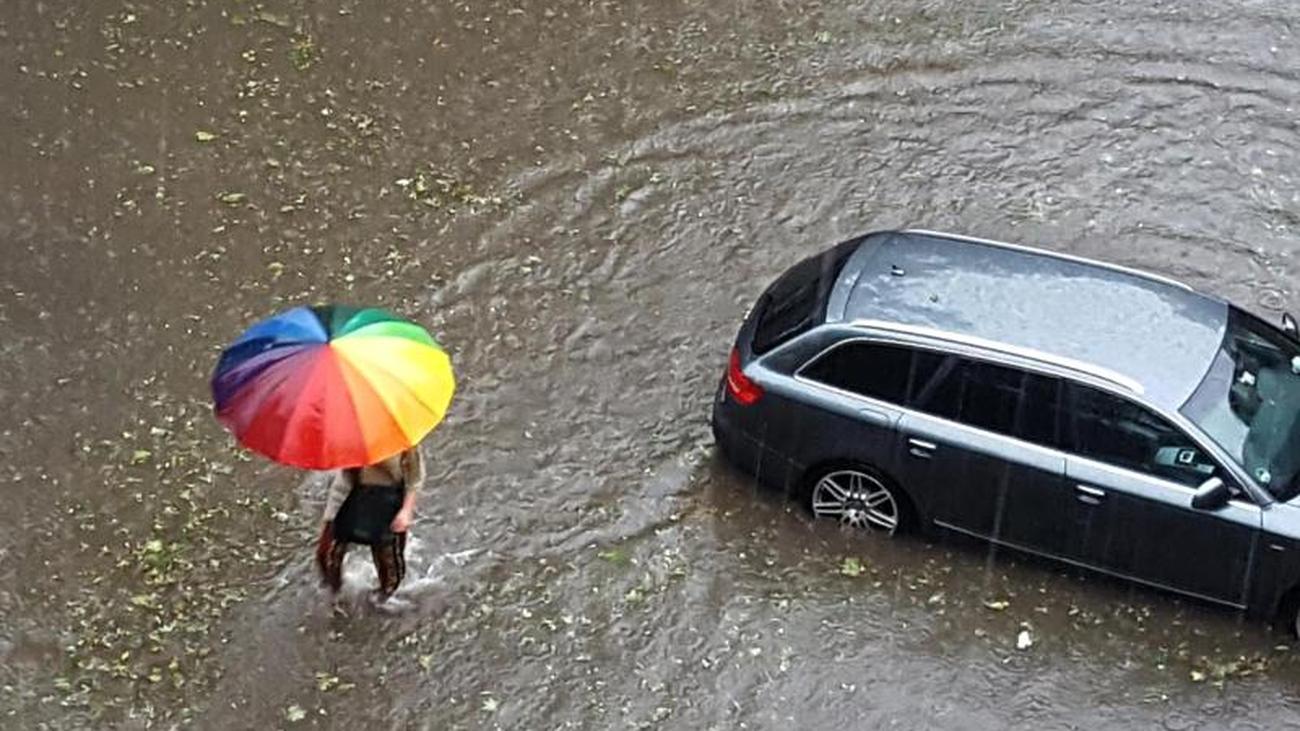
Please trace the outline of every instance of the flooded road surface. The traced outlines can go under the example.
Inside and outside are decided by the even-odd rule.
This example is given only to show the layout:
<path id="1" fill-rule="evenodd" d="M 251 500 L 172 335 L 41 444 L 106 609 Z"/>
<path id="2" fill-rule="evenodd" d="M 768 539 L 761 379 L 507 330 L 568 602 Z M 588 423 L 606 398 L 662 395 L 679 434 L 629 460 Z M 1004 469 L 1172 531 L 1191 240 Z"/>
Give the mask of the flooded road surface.
<path id="1" fill-rule="evenodd" d="M 810 519 L 718 462 L 706 427 L 709 402 L 740 316 L 769 279 L 801 257 L 864 230 L 910 224 L 1041 245 L 1169 274 L 1267 315 L 1295 308 L 1299 75 L 1294 9 L 1285 2 L 655 2 L 108 2 L 83 5 L 11 0 L 0 14 L 0 184 L 0 414 L 0 481 L 0 722 L 6 728 L 1168 728 L 1296 728 L 1300 666 L 1286 636 L 1218 610 L 964 544 L 856 539 Z M 375 609 L 364 598 L 373 573 L 359 554 L 348 565 L 349 590 L 332 606 L 315 583 L 309 559 L 322 482 L 242 455 L 210 417 L 205 383 L 220 347 L 254 319 L 295 302 L 383 303 L 426 324 L 449 346 L 462 383 L 450 417 L 425 446 L 433 478 L 410 543 L 410 575 L 393 608 Z"/>

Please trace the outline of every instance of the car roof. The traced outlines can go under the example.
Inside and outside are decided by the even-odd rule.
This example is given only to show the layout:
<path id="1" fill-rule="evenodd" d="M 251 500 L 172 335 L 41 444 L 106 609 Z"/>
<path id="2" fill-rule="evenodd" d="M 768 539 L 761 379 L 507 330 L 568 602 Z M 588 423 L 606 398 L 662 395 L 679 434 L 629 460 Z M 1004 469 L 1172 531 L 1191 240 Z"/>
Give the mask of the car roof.
<path id="1" fill-rule="evenodd" d="M 1130 269 L 1028 247 L 933 232 L 909 230 L 868 234 L 841 270 L 828 299 L 827 322 L 919 328 L 935 336 L 970 342 L 984 341 L 1115 374 L 1138 386 L 1147 399 L 1169 410 L 1180 407 L 1203 378 L 1222 342 L 1229 306 L 1223 301 L 1197 292 L 1176 281 Z"/>

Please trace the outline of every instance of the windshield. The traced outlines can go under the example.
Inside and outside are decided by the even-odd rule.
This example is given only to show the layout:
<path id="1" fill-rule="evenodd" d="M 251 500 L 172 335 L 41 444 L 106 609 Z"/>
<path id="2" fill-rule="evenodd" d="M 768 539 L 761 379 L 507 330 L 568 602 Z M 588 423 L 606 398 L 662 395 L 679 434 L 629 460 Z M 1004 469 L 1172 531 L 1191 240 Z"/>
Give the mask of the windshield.
<path id="1" fill-rule="evenodd" d="M 1228 324 L 1223 343 L 1206 376 L 1181 411 L 1198 426 L 1279 500 L 1287 500 L 1300 492 L 1300 353 L 1300 346 L 1281 332 L 1252 316 L 1234 308 L 1229 311 Z"/>

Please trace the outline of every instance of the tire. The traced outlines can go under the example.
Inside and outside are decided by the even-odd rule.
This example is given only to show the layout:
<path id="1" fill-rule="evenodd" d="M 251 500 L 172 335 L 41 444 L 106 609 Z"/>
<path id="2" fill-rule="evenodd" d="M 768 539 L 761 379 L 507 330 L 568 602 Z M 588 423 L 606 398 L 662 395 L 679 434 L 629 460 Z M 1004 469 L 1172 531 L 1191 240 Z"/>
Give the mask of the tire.
<path id="1" fill-rule="evenodd" d="M 815 518 L 837 520 L 845 528 L 894 536 L 910 527 L 912 515 L 911 505 L 904 493 L 889 480 L 874 470 L 860 465 L 840 465 L 818 471 L 805 487 L 803 500 Z"/>

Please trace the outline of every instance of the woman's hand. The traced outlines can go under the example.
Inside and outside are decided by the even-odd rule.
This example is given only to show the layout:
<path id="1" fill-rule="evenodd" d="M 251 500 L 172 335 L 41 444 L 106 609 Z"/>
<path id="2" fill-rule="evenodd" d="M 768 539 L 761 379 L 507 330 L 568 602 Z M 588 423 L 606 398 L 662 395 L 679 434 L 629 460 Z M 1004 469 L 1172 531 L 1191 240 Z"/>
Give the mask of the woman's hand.
<path id="1" fill-rule="evenodd" d="M 391 530 L 396 533 L 403 533 L 407 532 L 413 519 L 413 511 L 404 508 L 397 513 L 393 519 L 390 525 Z"/>

